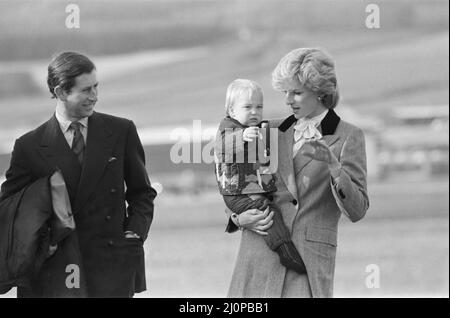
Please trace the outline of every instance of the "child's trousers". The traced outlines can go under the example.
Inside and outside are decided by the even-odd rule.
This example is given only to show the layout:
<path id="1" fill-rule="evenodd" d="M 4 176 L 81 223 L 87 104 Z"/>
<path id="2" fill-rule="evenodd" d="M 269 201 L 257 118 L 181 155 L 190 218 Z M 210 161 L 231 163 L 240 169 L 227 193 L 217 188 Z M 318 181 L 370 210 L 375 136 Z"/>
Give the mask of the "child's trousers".
<path id="1" fill-rule="evenodd" d="M 226 206 L 232 211 L 237 214 L 240 214 L 251 209 L 257 209 L 263 211 L 269 206 L 270 211 L 274 211 L 273 224 L 267 231 L 268 235 L 263 236 L 270 249 L 275 251 L 281 244 L 291 241 L 290 234 L 283 220 L 280 209 L 270 200 L 270 194 L 258 194 L 259 198 L 254 200 L 248 195 L 245 194 L 241 195 L 225 195 L 223 196 Z"/>

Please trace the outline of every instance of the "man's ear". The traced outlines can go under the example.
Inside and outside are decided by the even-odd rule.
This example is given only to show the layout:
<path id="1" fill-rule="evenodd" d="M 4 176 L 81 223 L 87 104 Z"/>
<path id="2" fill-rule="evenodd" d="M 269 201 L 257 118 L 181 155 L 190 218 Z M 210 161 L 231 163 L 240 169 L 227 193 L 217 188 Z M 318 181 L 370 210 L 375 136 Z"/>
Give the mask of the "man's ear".
<path id="1" fill-rule="evenodd" d="M 67 92 L 59 85 L 54 88 L 54 92 L 57 98 L 63 101 L 67 101 Z"/>

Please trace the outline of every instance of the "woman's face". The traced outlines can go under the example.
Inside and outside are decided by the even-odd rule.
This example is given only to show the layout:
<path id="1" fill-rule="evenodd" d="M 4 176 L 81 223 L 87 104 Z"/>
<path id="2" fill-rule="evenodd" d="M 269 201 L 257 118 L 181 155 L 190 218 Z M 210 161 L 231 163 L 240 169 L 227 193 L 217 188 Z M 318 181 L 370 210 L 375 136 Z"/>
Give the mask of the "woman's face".
<path id="1" fill-rule="evenodd" d="M 285 95 L 285 100 L 286 104 L 290 107 L 293 113 L 297 119 L 304 118 L 311 118 L 316 116 L 327 110 L 327 109 L 318 98 L 316 94 L 310 90 L 306 88 L 300 83 L 298 79 L 285 82 L 283 86 L 283 92 Z"/>

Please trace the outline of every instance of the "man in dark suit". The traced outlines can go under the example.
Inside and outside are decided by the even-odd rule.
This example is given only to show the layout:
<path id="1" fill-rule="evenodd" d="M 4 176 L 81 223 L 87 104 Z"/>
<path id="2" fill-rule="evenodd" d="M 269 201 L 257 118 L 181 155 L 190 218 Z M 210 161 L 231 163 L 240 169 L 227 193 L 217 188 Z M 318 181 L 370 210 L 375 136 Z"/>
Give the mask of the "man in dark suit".
<path id="1" fill-rule="evenodd" d="M 50 246 L 48 257 L 39 273 L 32 278 L 28 287 L 18 289 L 18 297 L 129 297 L 146 289 L 143 243 L 147 237 L 153 216 L 155 191 L 151 186 L 146 170 L 144 151 L 133 122 L 129 120 L 95 112 L 94 108 L 98 95 L 98 85 L 95 66 L 88 57 L 74 52 L 65 52 L 55 56 L 49 64 L 47 81 L 50 92 L 56 100 L 56 110 L 51 119 L 39 127 L 16 140 L 5 182 L 1 186 L 0 201 L 15 193 L 40 178 L 51 175 L 56 169 L 61 171 L 66 182 L 77 229 L 66 239 L 57 246 Z M 71 264 L 72 259 L 82 259 L 78 264 Z M 74 253 L 80 257 L 73 258 Z"/>

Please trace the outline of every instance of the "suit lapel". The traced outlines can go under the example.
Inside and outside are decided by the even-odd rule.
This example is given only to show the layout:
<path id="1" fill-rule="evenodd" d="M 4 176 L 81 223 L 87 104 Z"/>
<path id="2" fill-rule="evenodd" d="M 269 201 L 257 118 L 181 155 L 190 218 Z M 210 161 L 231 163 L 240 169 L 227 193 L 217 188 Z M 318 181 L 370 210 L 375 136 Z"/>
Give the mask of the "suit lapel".
<path id="1" fill-rule="evenodd" d="M 98 182 L 102 176 L 107 165 L 112 152 L 113 144 L 113 134 L 99 114 L 95 113 L 89 118 L 88 125 L 88 132 L 83 169 L 81 175 L 74 207 L 76 211 L 80 210 L 87 201 L 95 189 Z"/>
<path id="2" fill-rule="evenodd" d="M 333 135 L 335 132 L 338 125 L 340 121 L 340 117 L 335 113 L 333 109 L 330 109 L 327 114 L 321 122 L 320 126 L 321 130 L 323 136 L 329 135 Z"/>
<path id="3" fill-rule="evenodd" d="M 297 192 L 293 163 L 293 125 L 284 131 L 280 129 L 279 138 L 279 145 L 278 158 L 279 168 L 278 170 L 281 177 L 287 188 L 294 198 L 298 201 Z"/>
<path id="4" fill-rule="evenodd" d="M 312 158 L 302 155 L 300 150 L 299 150 L 294 158 L 294 161 L 296 161 L 295 168 L 294 167 L 295 172 L 295 176 L 296 175 L 308 164 L 312 161 Z"/>
<path id="5" fill-rule="evenodd" d="M 296 170 L 295 172 L 296 174 L 300 173 L 301 170 L 313 160 L 312 158 L 302 155 L 300 151 L 298 151 L 294 160 L 297 160 Z M 338 140 L 339 140 L 339 136 L 337 135 L 325 135 L 327 136 L 323 136 L 322 140 L 330 147 Z"/>
<path id="6" fill-rule="evenodd" d="M 61 170 L 67 187 L 72 200 L 73 200 L 76 194 L 80 176 L 81 168 L 74 153 L 70 148 L 62 132 L 58 122 L 54 115 L 46 124 L 45 130 L 40 143 L 39 151 L 47 163 L 51 171 Z"/>

